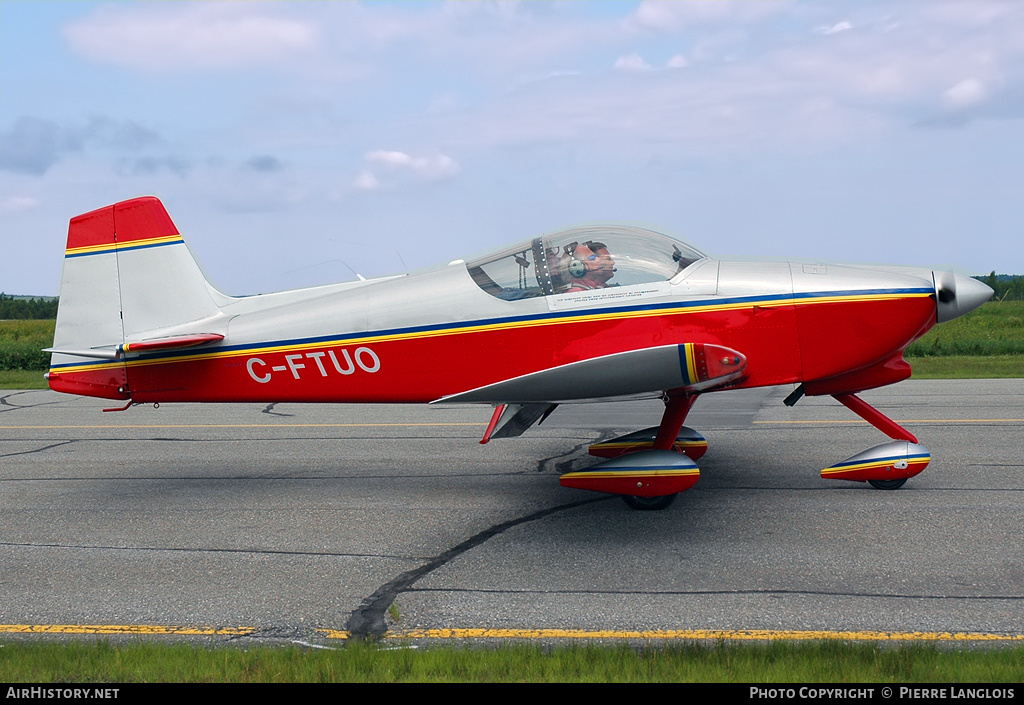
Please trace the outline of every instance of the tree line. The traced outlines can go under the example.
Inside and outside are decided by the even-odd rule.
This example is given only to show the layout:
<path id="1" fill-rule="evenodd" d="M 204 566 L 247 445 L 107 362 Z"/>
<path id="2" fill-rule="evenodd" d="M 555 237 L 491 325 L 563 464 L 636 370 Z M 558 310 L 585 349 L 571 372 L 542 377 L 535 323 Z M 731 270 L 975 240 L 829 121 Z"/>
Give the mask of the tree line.
<path id="1" fill-rule="evenodd" d="M 1024 276 L 1018 275 L 1007 275 L 1003 274 L 997 275 L 993 270 L 989 275 L 974 277 L 993 289 L 995 293 L 992 300 L 998 301 L 1007 300 L 1024 300 Z"/>
<path id="2" fill-rule="evenodd" d="M 25 320 L 30 319 L 55 319 L 58 305 L 58 298 L 23 298 L 10 296 L 0 291 L 0 320 L 7 319 Z"/>

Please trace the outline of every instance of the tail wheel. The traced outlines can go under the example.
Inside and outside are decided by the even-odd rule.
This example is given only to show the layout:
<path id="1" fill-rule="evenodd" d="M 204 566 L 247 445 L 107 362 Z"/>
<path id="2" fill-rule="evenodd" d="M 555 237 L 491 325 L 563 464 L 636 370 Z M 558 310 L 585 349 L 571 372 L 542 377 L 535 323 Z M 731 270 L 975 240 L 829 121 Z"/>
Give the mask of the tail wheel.
<path id="1" fill-rule="evenodd" d="M 626 495 L 621 495 L 622 500 L 631 508 L 635 510 L 643 510 L 656 511 L 663 510 L 670 506 L 676 498 L 678 494 L 671 494 L 654 497 L 646 497 Z"/>

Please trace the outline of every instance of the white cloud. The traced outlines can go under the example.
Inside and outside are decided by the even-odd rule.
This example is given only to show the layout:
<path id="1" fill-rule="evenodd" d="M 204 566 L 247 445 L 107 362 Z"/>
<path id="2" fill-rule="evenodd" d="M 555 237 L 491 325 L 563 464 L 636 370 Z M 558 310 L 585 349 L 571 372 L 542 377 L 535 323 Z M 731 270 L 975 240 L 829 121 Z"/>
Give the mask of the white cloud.
<path id="1" fill-rule="evenodd" d="M 408 154 L 400 151 L 378 150 L 366 154 L 366 160 L 394 167 L 409 166 L 413 163 L 414 159 Z"/>
<path id="2" fill-rule="evenodd" d="M 457 162 L 446 155 L 439 153 L 428 156 L 416 157 L 401 151 L 394 151 L 378 150 L 366 154 L 366 160 L 372 164 L 380 165 L 386 168 L 398 171 L 406 171 L 428 180 L 434 180 L 453 176 L 459 172 L 460 168 Z"/>
<path id="3" fill-rule="evenodd" d="M 983 83 L 975 78 L 969 78 L 960 81 L 943 93 L 943 101 L 946 107 L 953 110 L 959 110 L 972 107 L 984 101 L 987 96 L 987 92 Z"/>
<path id="4" fill-rule="evenodd" d="M 65 27 L 65 36 L 76 51 L 93 60 L 146 70 L 214 69 L 261 66 L 310 49 L 316 44 L 318 33 L 310 23 L 271 14 L 262 3 L 213 3 L 170 3 L 114 5 L 102 6 L 85 18 Z"/>
<path id="5" fill-rule="evenodd" d="M 186 27 L 179 40 L 201 50 L 186 61 L 215 63 L 220 55 L 204 44 L 206 34 L 192 26 L 209 16 L 237 46 L 229 59 L 255 63 L 284 55 L 288 60 L 275 63 L 287 87 L 262 79 L 259 90 L 278 99 L 315 98 L 327 107 L 284 111 L 246 131 L 244 149 L 278 154 L 279 145 L 303 143 L 322 156 L 339 149 L 335 164 L 353 163 L 353 152 L 365 154 L 344 180 L 349 187 L 366 190 L 392 187 L 401 180 L 436 180 L 458 174 L 459 164 L 444 155 L 364 150 L 379 144 L 437 144 L 469 154 L 463 147 L 601 141 L 621 150 L 650 148 L 688 151 L 699 145 L 808 144 L 807 134 L 852 141 L 864 132 L 891 129 L 932 112 L 940 98 L 947 110 L 990 98 L 996 86 L 1019 84 L 1019 69 L 1009 68 L 1022 53 L 1008 19 L 962 32 L 947 13 L 934 16 L 918 5 L 856 4 L 837 17 L 831 5 L 779 2 L 706 1 L 642 3 L 626 18 L 629 9 L 588 14 L 572 3 L 492 5 L 485 3 L 412 4 L 266 3 L 116 5 L 105 10 L 125 34 L 129 19 L 146 24 L 154 46 L 140 49 L 140 57 L 158 55 L 171 64 L 187 60 L 162 55 L 188 53 L 153 35 L 159 29 Z M 826 103 L 830 109 L 806 126 L 800 106 Z M 279 124 L 297 114 L 302 128 L 274 134 Z M 248 38 L 237 39 L 226 29 L 251 21 Z M 104 32 L 96 12 L 80 24 Z M 337 83 L 354 65 L 360 80 Z M 934 0 L 935 5 L 964 7 L 962 3 Z M 646 81 L 632 80 L 641 71 Z"/>
<path id="6" fill-rule="evenodd" d="M 755 2 L 747 0 L 708 0 L 681 2 L 671 2 L 660 0 L 644 0 L 630 18 L 630 22 L 645 28 L 663 31 L 673 31 L 681 28 L 698 24 L 745 22 L 757 21 L 767 16 L 788 10 L 792 0 L 759 0 Z"/>
<path id="7" fill-rule="evenodd" d="M 848 21 L 844 20 L 831 25 L 818 27 L 815 31 L 824 35 L 830 35 L 839 33 L 853 29 L 853 24 Z"/>
<path id="8" fill-rule="evenodd" d="M 622 56 L 617 59 L 614 64 L 614 68 L 618 70 L 637 71 L 646 71 L 652 68 L 639 54 L 635 52 L 631 54 Z"/>
<path id="9" fill-rule="evenodd" d="M 353 183 L 354 187 L 361 190 L 377 190 L 380 186 L 380 182 L 372 172 L 365 170 L 364 169 L 356 178 Z"/>
<path id="10" fill-rule="evenodd" d="M 440 152 L 425 156 L 415 156 L 405 152 L 394 150 L 378 150 L 367 153 L 364 157 L 365 166 L 354 180 L 353 185 L 358 190 L 377 190 L 394 187 L 410 179 L 418 181 L 437 181 L 455 176 L 461 169 L 460 165 L 452 158 Z"/>
<path id="11" fill-rule="evenodd" d="M 13 196 L 3 199 L 0 203 L 0 212 L 9 213 L 18 213 L 23 212 L 37 208 L 40 204 L 39 200 L 35 198 L 26 196 Z"/>
<path id="12" fill-rule="evenodd" d="M 674 69 L 683 68 L 687 67 L 689 63 L 685 57 L 681 54 L 675 54 L 667 63 L 667 67 Z"/>

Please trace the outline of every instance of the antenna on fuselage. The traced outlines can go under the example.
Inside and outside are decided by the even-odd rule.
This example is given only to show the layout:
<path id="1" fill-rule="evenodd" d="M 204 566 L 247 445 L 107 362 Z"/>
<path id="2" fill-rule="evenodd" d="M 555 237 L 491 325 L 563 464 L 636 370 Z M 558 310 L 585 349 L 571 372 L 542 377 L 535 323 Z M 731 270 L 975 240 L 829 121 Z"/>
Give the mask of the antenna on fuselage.
<path id="1" fill-rule="evenodd" d="M 329 260 L 283 272 L 283 274 L 291 274 L 326 264 L 329 264 L 335 262 L 339 262 L 352 272 L 360 281 L 366 281 L 366 278 L 357 272 L 343 260 L 339 258 L 334 258 L 336 259 Z"/>

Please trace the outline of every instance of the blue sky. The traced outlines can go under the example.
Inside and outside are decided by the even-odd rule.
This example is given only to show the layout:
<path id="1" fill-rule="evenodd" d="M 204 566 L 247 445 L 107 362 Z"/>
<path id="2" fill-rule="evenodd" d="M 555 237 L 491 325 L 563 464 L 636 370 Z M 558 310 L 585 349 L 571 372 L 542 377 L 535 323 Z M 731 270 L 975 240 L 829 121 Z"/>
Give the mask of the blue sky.
<path id="1" fill-rule="evenodd" d="M 255 293 L 419 268 L 579 223 L 609 220 L 642 224 L 675 235 L 715 255 L 863 261 L 1024 274 L 1024 5 L 1017 0 L 794 1 L 696 0 L 681 2 L 28 2 L 0 0 L 0 291 L 55 295 L 69 217 L 120 200 L 150 193 L 161 198 L 215 285 L 231 294 Z"/>

